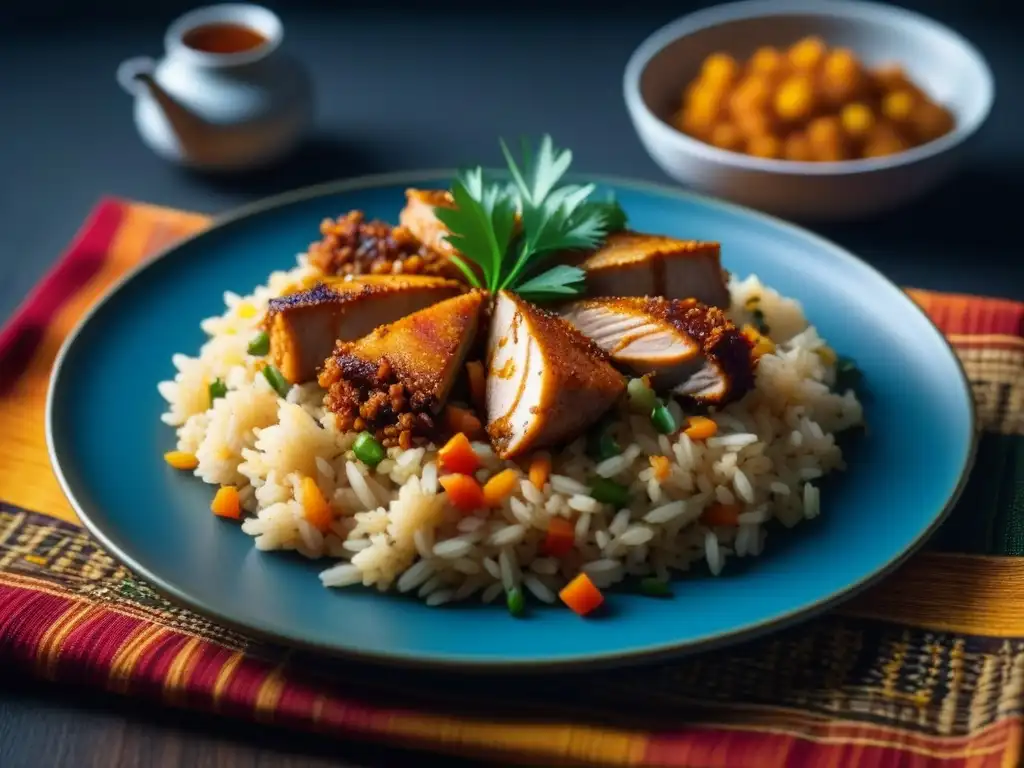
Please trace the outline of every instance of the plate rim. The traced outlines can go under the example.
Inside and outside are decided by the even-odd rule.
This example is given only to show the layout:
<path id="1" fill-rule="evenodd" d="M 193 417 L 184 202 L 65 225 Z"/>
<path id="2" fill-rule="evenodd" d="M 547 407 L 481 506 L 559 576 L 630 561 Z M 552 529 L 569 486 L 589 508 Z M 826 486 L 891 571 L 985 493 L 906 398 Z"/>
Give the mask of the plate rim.
<path id="1" fill-rule="evenodd" d="M 931 327 L 953 359 L 969 408 L 970 437 L 960 474 L 942 509 L 905 549 L 880 568 L 817 601 L 723 633 L 687 642 L 666 642 L 621 652 L 607 651 L 577 655 L 565 659 L 489 660 L 356 649 L 316 642 L 227 618 L 125 553 L 84 508 L 75 495 L 58 457 L 53 416 L 55 399 L 66 358 L 84 329 L 112 298 L 126 288 L 139 275 L 185 246 L 223 227 L 284 206 L 331 195 L 390 186 L 411 186 L 427 180 L 455 177 L 457 169 L 443 168 L 374 174 L 331 180 L 266 197 L 213 216 L 209 226 L 174 242 L 127 270 L 89 307 L 67 335 L 54 358 L 47 387 L 44 416 L 44 428 L 48 458 L 61 489 L 85 530 L 115 559 L 148 582 L 157 593 L 211 621 L 243 634 L 289 648 L 316 652 L 345 660 L 417 670 L 475 673 L 536 673 L 631 666 L 701 653 L 744 642 L 804 622 L 856 596 L 894 572 L 922 547 L 946 520 L 967 485 L 976 460 L 980 436 L 977 409 L 969 377 L 956 349 L 934 321 L 900 286 L 868 262 L 830 240 L 784 219 L 730 202 L 666 184 L 613 175 L 581 173 L 571 174 L 578 180 L 634 190 L 694 203 L 753 219 L 806 239 L 840 260 L 870 271 L 875 278 L 895 289 Z"/>

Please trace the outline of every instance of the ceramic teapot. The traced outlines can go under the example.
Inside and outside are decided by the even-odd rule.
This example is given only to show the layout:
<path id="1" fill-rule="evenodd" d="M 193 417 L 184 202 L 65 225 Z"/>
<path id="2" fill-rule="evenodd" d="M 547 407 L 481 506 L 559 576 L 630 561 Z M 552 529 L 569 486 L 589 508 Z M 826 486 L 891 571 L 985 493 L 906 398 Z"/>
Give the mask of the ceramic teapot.
<path id="1" fill-rule="evenodd" d="M 298 62 L 279 50 L 284 30 L 279 18 L 266 8 L 245 4 L 226 4 L 201 8 L 183 15 L 171 24 L 165 36 L 166 55 L 159 62 L 143 56 L 123 61 L 117 72 L 118 81 L 135 99 L 134 121 L 144 142 L 160 156 L 183 165 L 210 171 L 241 170 L 266 165 L 286 155 L 296 146 L 312 120 L 313 104 L 311 82 Z"/>

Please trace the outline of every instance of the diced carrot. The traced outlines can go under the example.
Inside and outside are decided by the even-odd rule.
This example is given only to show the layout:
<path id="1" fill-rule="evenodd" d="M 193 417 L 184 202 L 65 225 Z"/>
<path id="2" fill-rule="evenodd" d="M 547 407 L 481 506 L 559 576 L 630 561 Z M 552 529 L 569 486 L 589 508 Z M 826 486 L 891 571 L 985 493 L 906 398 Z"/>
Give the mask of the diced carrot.
<path id="1" fill-rule="evenodd" d="M 530 463 L 528 473 L 529 480 L 538 490 L 542 490 L 548 481 L 551 470 L 551 457 L 547 454 L 542 452 L 534 455 Z"/>
<path id="2" fill-rule="evenodd" d="M 240 499 L 237 488 L 233 486 L 221 486 L 216 493 L 211 504 L 211 511 L 217 516 L 230 519 L 240 519 L 242 514 Z"/>
<path id="3" fill-rule="evenodd" d="M 580 616 L 585 616 L 601 606 L 604 601 L 604 596 L 585 573 L 580 573 L 559 592 L 560 599 L 571 609 Z"/>
<path id="4" fill-rule="evenodd" d="M 198 465 L 198 459 L 195 454 L 183 451 L 171 451 L 164 454 L 165 462 L 173 468 L 181 470 L 190 470 L 195 469 Z"/>
<path id="5" fill-rule="evenodd" d="M 559 517 L 553 517 L 549 522 L 543 546 L 543 551 L 545 555 L 553 557 L 562 557 L 572 550 L 575 544 L 575 530 L 573 524 L 565 518 Z"/>
<path id="6" fill-rule="evenodd" d="M 499 507 L 514 491 L 518 484 L 519 473 L 514 469 L 509 468 L 502 471 L 492 477 L 484 484 L 483 491 L 486 504 L 490 507 Z"/>
<path id="7" fill-rule="evenodd" d="M 649 457 L 649 462 L 654 470 L 655 478 L 661 483 L 670 476 L 671 470 L 671 463 L 667 457 L 659 455 L 653 455 Z"/>
<path id="8" fill-rule="evenodd" d="M 446 429 L 453 434 L 464 433 L 475 437 L 481 435 L 483 426 L 479 418 L 471 411 L 467 409 L 452 405 L 446 406 L 444 416 Z"/>
<path id="9" fill-rule="evenodd" d="M 712 419 L 702 416 L 695 416 L 689 418 L 683 431 L 691 440 L 704 440 L 714 436 L 718 430 L 717 423 Z"/>
<path id="10" fill-rule="evenodd" d="M 306 520 L 315 528 L 322 533 L 327 533 L 333 520 L 333 516 L 330 504 L 323 495 L 314 479 L 310 477 L 303 477 L 300 486 L 300 500 Z"/>
<path id="11" fill-rule="evenodd" d="M 457 473 L 440 476 L 439 482 L 446 492 L 449 500 L 458 509 L 467 513 L 483 508 L 486 502 L 483 489 L 472 475 Z"/>
<path id="12" fill-rule="evenodd" d="M 438 456 L 440 467 L 445 471 L 472 475 L 481 465 L 481 461 L 472 447 L 466 433 L 458 432 L 440 450 Z"/>
<path id="13" fill-rule="evenodd" d="M 486 376 L 483 364 L 479 361 L 470 361 L 466 365 L 471 402 L 478 410 L 483 411 L 486 399 Z"/>
<path id="14" fill-rule="evenodd" d="M 704 525 L 711 526 L 737 526 L 739 515 L 743 507 L 739 504 L 724 504 L 719 502 L 715 502 L 708 507 L 702 514 L 700 520 Z"/>

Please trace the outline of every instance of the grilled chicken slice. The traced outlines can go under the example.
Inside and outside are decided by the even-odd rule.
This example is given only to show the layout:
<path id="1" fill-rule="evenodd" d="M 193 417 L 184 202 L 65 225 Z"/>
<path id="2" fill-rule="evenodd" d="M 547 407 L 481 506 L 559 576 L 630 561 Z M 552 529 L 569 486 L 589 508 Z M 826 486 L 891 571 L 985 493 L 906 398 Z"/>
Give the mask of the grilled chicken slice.
<path id="1" fill-rule="evenodd" d="M 434 212 L 435 207 L 455 208 L 450 192 L 443 190 L 428 190 L 406 189 L 407 204 L 400 214 L 399 223 L 412 233 L 419 241 L 445 256 L 449 256 L 458 252 L 444 238 L 449 232 L 445 225 L 439 220 Z"/>
<path id="2" fill-rule="evenodd" d="M 603 415 L 624 390 L 624 378 L 612 366 L 604 352 L 559 316 L 538 308 L 514 294 L 503 291 L 497 297 L 493 312 L 487 350 L 488 368 L 486 387 L 487 430 L 497 452 L 503 458 L 511 458 L 529 450 L 573 439 Z"/>
<path id="3" fill-rule="evenodd" d="M 433 434 L 433 417 L 443 406 L 476 336 L 486 293 L 472 291 L 410 314 L 355 341 L 338 343 L 334 353 L 326 362 L 318 380 L 327 391 L 325 406 L 339 416 L 341 429 L 372 430 L 388 445 L 398 444 L 407 449 L 413 436 Z"/>
<path id="4" fill-rule="evenodd" d="M 584 259 L 579 265 L 587 274 L 587 293 L 592 296 L 664 296 L 670 298 L 694 298 L 709 306 L 728 308 L 730 300 L 725 274 L 721 268 L 719 243 L 688 241 L 622 230 L 609 235 L 602 247 Z"/>
<path id="5" fill-rule="evenodd" d="M 463 292 L 465 287 L 456 281 L 438 277 L 393 275 L 377 276 L 364 275 L 357 278 L 326 278 L 314 287 L 271 300 L 265 324 L 270 337 L 270 358 L 290 383 L 301 383 L 315 378 L 317 370 L 331 353 L 337 340 L 351 340 L 366 335 L 376 328 Z"/>
<path id="6" fill-rule="evenodd" d="M 692 299 L 672 300 L 661 297 L 633 297 L 582 300 L 569 305 L 562 311 L 566 319 L 608 354 L 612 361 L 642 375 L 653 374 L 653 385 L 659 389 L 673 389 L 679 394 L 699 402 L 719 404 L 742 396 L 753 386 L 755 361 L 752 343 L 725 315 L 722 310 L 704 305 Z"/>

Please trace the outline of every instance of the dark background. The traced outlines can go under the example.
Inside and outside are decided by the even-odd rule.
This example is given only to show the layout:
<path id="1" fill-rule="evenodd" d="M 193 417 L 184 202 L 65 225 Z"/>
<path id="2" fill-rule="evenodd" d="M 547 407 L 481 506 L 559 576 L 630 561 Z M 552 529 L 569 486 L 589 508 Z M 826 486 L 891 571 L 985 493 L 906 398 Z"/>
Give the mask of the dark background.
<path id="1" fill-rule="evenodd" d="M 318 94 L 318 122 L 311 143 L 288 165 L 262 174 L 215 180 L 183 172 L 160 161 L 143 146 L 132 123 L 131 102 L 113 80 L 117 64 L 129 55 L 160 55 L 164 29 L 175 16 L 195 4 L 173 0 L 91 3 L 56 0 L 0 0 L 0 320 L 10 313 L 60 253 L 96 201 L 105 193 L 212 214 L 282 190 L 338 177 L 397 170 L 499 162 L 496 137 L 551 132 L 559 144 L 575 150 L 574 169 L 667 181 L 636 140 L 622 104 L 621 74 L 630 53 L 646 35 L 670 19 L 711 3 L 642 1 L 604 5 L 582 0 L 526 0 L 517 3 L 463 2 L 267 2 L 285 21 L 286 47 L 309 64 Z M 866 258 L 903 285 L 1024 298 L 1024 267 L 1019 223 L 1024 164 L 1020 100 L 1024 93 L 1020 6 L 989 0 L 909 0 L 903 4 L 957 28 L 984 52 L 996 77 L 997 105 L 978 138 L 970 167 L 936 193 L 903 211 L 873 220 L 815 229 Z M 423 765 L 422 757 L 275 733 L 268 728 L 233 724 L 26 681 L 0 669 L 0 767 L 171 765 L 248 766 Z"/>

